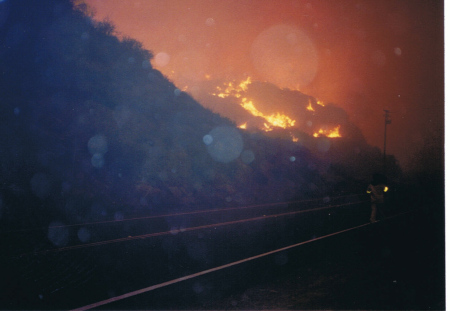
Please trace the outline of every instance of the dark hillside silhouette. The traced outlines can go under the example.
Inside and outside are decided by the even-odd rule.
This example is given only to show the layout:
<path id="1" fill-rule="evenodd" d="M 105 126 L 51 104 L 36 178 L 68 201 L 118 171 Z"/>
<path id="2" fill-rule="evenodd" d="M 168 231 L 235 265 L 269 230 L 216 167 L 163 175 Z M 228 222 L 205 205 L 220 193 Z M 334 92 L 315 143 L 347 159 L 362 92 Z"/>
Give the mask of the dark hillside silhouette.
<path id="1" fill-rule="evenodd" d="M 235 125 L 229 120 L 205 109 L 186 93 L 180 90 L 151 65 L 151 52 L 144 50 L 140 43 L 128 38 L 121 40 L 114 36 L 114 27 L 106 22 L 96 23 L 86 14 L 87 8 L 80 6 L 74 10 L 70 1 L 36 2 L 32 1 L 1 2 L 3 14 L 1 32 L 2 102 L 2 165 L 1 180 L 4 190 L 14 198 L 18 193 L 46 201 L 45 207 L 66 215 L 68 223 L 74 221 L 62 203 L 75 197 L 85 205 L 77 218 L 87 219 L 92 216 L 88 211 L 94 202 L 101 201 L 107 206 L 109 218 L 118 209 L 123 213 L 137 210 L 191 207 L 206 208 L 262 202 L 289 200 L 295 197 L 314 197 L 333 192 L 334 182 L 349 178 L 363 181 L 375 168 L 364 163 L 378 150 L 357 142 L 363 151 L 370 150 L 367 155 L 358 154 L 359 161 L 354 161 L 355 152 L 342 156 L 340 144 L 349 145 L 342 140 L 313 139 L 302 145 L 275 137 L 271 138 L 259 133 L 247 133 L 237 129 L 232 131 L 242 146 L 235 147 L 229 133 Z M 316 145 L 324 141 L 328 149 L 317 152 Z M 217 155 L 229 152 L 230 158 L 218 160 Z M 209 135 L 218 128 L 212 143 L 208 141 Z M 38 186 L 32 186 L 36 176 L 40 176 Z M 340 170 L 333 170 L 334 161 L 340 165 Z"/>

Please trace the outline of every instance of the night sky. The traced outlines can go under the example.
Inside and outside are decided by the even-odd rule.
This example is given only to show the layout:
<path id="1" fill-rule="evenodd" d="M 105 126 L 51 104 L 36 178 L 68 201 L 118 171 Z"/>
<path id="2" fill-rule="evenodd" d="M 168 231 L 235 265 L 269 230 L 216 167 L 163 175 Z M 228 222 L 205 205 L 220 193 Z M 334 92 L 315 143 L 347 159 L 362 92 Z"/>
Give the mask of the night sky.
<path id="1" fill-rule="evenodd" d="M 318 1 L 226 0 L 221 1 L 205 0 L 130 1 L 112 0 L 87 0 L 97 19 L 107 18 L 114 24 L 119 35 L 131 37 L 139 41 L 155 55 L 152 64 L 180 88 L 186 88 L 195 98 L 195 91 L 204 80 L 241 81 L 249 77 L 254 81 L 265 81 L 310 95 L 327 104 L 332 103 L 344 109 L 351 119 L 362 131 L 368 143 L 383 149 L 384 125 L 384 109 L 391 111 L 392 124 L 388 126 L 387 153 L 395 155 L 404 169 L 419 165 L 426 169 L 438 168 L 443 154 L 444 102 L 444 50 L 443 1 L 407 0 L 322 0 Z M 419 154 L 426 149 L 426 159 L 418 163 Z"/>

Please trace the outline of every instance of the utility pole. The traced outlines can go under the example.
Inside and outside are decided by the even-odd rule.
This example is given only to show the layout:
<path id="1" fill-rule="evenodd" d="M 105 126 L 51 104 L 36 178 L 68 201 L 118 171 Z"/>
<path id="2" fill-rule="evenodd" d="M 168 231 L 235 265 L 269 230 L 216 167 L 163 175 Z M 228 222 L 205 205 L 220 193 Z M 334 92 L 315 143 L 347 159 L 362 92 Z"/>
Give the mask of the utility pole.
<path id="1" fill-rule="evenodd" d="M 391 121 L 389 113 L 390 113 L 389 110 L 384 110 L 385 114 L 385 122 L 384 139 L 384 144 L 383 161 L 383 165 L 384 173 L 386 173 L 386 145 L 387 129 L 387 125 L 392 123 L 391 122 Z"/>

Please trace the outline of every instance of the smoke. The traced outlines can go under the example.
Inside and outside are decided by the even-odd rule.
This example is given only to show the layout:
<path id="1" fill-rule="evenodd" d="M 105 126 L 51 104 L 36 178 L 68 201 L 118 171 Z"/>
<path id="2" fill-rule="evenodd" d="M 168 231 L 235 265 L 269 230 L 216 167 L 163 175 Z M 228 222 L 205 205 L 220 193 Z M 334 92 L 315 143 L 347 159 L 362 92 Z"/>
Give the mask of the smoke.
<path id="1" fill-rule="evenodd" d="M 219 107 L 215 100 L 202 101 L 198 96 L 206 91 L 200 89 L 204 82 L 209 80 L 230 81 L 243 81 L 248 75 L 255 81 L 266 81 L 279 87 L 296 90 L 327 102 L 331 102 L 347 111 L 350 120 L 359 127 L 369 143 L 379 147 L 383 147 L 383 108 L 395 112 L 387 145 L 388 152 L 397 155 L 404 165 L 411 156 L 411 151 L 424 146 L 423 140 L 417 140 L 427 127 L 433 127 L 432 131 L 443 128 L 443 1 L 434 3 L 423 1 L 386 1 L 355 0 L 345 1 L 286 1 L 282 3 L 267 1 L 211 2 L 205 0 L 180 2 L 175 0 L 153 1 L 87 0 L 97 11 L 95 18 L 101 20 L 107 17 L 116 25 L 119 36 L 130 36 L 142 42 L 144 47 L 155 52 L 154 66 L 181 88 L 188 86 L 189 92 L 205 106 L 230 112 L 231 107 Z M 236 109 L 233 119 L 242 121 L 242 109 Z"/>

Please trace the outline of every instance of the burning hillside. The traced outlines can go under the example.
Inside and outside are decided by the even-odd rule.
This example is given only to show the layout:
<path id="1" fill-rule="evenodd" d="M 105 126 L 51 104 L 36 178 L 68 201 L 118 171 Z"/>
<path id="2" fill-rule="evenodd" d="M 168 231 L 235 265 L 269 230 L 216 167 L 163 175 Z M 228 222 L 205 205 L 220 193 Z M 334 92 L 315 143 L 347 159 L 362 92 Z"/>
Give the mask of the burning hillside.
<path id="1" fill-rule="evenodd" d="M 347 113 L 342 109 L 331 104 L 325 104 L 319 100 L 295 90 L 281 89 L 271 83 L 254 81 L 248 76 L 246 80 L 229 82 L 215 81 L 206 81 L 196 88 L 195 96 L 203 105 L 224 116 L 234 121 L 240 128 L 248 130 L 260 130 L 266 132 L 270 132 L 282 130 L 289 133 L 290 139 L 295 142 L 299 142 L 298 133 L 303 133 L 315 139 L 322 136 L 330 138 L 341 138 L 360 141 L 364 140 L 360 131 L 348 119 Z M 187 93 L 191 90 L 187 88 Z M 272 134 L 269 136 L 277 136 Z"/>
<path id="2" fill-rule="evenodd" d="M 248 89 L 248 85 L 251 84 L 251 79 L 249 76 L 246 80 L 241 82 L 237 86 L 232 82 L 225 84 L 224 83 L 224 87 L 216 86 L 218 93 L 213 93 L 212 95 L 222 98 L 233 97 L 240 99 L 240 105 L 252 115 L 256 117 L 260 117 L 266 120 L 264 123 L 264 127 L 260 130 L 271 131 L 275 127 L 280 127 L 285 129 L 294 126 L 296 121 L 292 119 L 285 115 L 278 112 L 276 114 L 266 115 L 255 107 L 253 101 L 245 97 L 245 93 Z M 240 127 L 242 128 L 242 124 Z"/>

